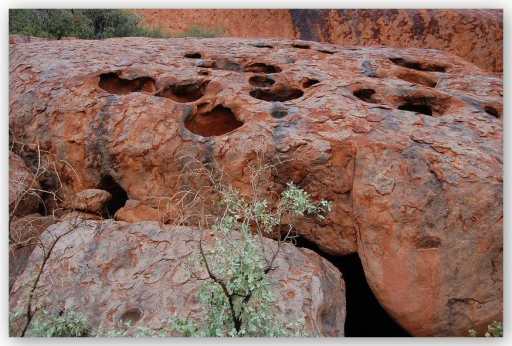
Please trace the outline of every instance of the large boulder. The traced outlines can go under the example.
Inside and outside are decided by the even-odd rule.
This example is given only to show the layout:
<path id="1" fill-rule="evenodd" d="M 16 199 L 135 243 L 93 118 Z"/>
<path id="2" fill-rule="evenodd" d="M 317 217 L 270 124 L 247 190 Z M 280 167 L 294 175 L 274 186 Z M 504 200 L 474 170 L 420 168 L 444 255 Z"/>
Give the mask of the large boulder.
<path id="1" fill-rule="evenodd" d="M 502 318 L 502 185 L 503 96 L 502 79 L 452 55 L 435 50 L 417 49 L 340 47 L 312 42 L 285 40 L 193 39 L 162 40 L 141 38 L 124 38 L 98 41 L 60 41 L 24 43 L 11 46 L 10 126 L 17 137 L 30 143 L 45 143 L 45 149 L 70 164 L 59 167 L 64 190 L 76 193 L 86 188 L 97 188 L 108 175 L 132 198 L 156 208 L 163 198 L 171 198 L 198 184 L 198 175 L 187 170 L 195 164 L 217 166 L 242 193 L 251 193 L 251 167 L 260 160 L 273 168 L 260 185 L 262 198 L 272 200 L 291 180 L 310 193 L 315 201 L 325 197 L 334 204 L 325 220 L 303 220 L 297 226 L 297 231 L 329 254 L 341 255 L 359 252 L 367 278 L 382 307 L 413 335 L 466 335 L 469 328 L 479 328 Z"/>
<path id="2" fill-rule="evenodd" d="M 197 229 L 185 227 L 162 226 L 157 222 L 144 222 L 132 224 L 110 220 L 106 221 L 78 221 L 55 224 L 40 237 L 47 250 L 58 236 L 65 234 L 56 244 L 44 268 L 37 292 L 47 291 L 52 302 L 50 310 L 71 309 L 84 313 L 93 329 L 104 328 L 108 330 L 116 328 L 119 320 L 131 319 L 134 326 L 146 326 L 156 330 L 162 327 L 162 320 L 176 312 L 183 318 L 187 317 L 202 318 L 202 308 L 196 297 L 196 289 L 201 282 L 190 277 L 187 273 L 190 263 L 199 250 L 198 243 L 202 233 Z M 290 244 L 284 244 L 275 262 L 276 270 L 271 271 L 272 290 L 276 297 L 284 322 L 289 323 L 305 317 L 307 329 L 315 336 L 344 336 L 345 315 L 345 288 L 341 273 L 330 263 L 310 250 L 297 248 Z M 26 306 L 28 294 L 23 285 L 31 282 L 33 274 L 39 269 L 43 259 L 43 251 L 38 247 L 30 258 L 28 266 L 16 282 L 10 296 L 11 310 Z M 276 250 L 277 242 L 265 238 L 265 248 Z"/>

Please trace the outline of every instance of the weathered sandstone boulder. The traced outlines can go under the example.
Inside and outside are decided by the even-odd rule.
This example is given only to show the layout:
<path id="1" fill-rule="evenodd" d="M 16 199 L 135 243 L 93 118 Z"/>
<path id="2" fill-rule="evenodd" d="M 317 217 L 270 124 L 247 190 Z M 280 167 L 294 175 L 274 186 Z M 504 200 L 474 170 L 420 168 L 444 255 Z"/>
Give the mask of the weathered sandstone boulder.
<path id="1" fill-rule="evenodd" d="M 27 167 L 23 159 L 11 151 L 9 154 L 9 213 L 16 217 L 20 217 L 37 212 L 39 202 L 41 194 L 41 187 L 34 175 Z"/>
<path id="2" fill-rule="evenodd" d="M 187 317 L 202 318 L 202 308 L 196 297 L 197 281 L 187 275 L 187 271 L 190 267 L 189 259 L 197 255 L 200 230 L 184 227 L 160 226 L 159 222 L 146 222 L 131 224 L 109 220 L 103 222 L 87 221 L 80 224 L 63 222 L 49 228 L 40 238 L 46 245 L 51 244 L 56 237 L 73 229 L 56 244 L 44 269 L 38 290 L 51 292 L 53 309 L 74 309 L 85 314 L 92 328 L 102 327 L 108 330 L 115 328 L 120 320 L 131 320 L 133 326 L 147 326 L 156 330 L 163 326 L 161 321 L 176 312 L 183 318 Z M 285 243 L 275 262 L 277 269 L 271 272 L 273 280 L 272 289 L 278 301 L 284 322 L 291 322 L 305 317 L 307 329 L 317 336 L 344 336 L 345 308 L 344 283 L 340 272 L 330 263 L 310 250 L 297 248 Z M 27 294 L 23 287 L 42 263 L 42 251 L 38 247 L 30 258 L 29 264 L 12 289 L 10 300 L 12 310 L 26 305 Z M 274 248 L 278 243 L 265 239 L 265 245 Z"/>
<path id="3" fill-rule="evenodd" d="M 274 167 L 261 186 L 262 197 L 270 200 L 292 180 L 318 200 L 322 197 L 334 202 L 326 220 L 303 220 L 296 230 L 328 253 L 338 255 L 359 252 L 368 281 L 380 303 L 396 321 L 414 335 L 467 335 L 468 328 L 480 328 L 502 317 L 502 184 L 502 118 L 503 108 L 502 79 L 449 54 L 429 49 L 347 48 L 311 42 L 287 40 L 191 39 L 162 40 L 135 38 L 96 41 L 62 41 L 25 43 L 10 46 L 10 126 L 17 137 L 31 143 L 43 143 L 46 150 L 70 164 L 60 167 L 63 187 L 69 194 L 103 186 L 121 206 L 128 198 L 143 201 L 152 198 L 173 196 L 197 184 L 197 176 L 186 170 L 194 163 L 222 166 L 231 182 L 243 192 L 250 193 L 250 167 L 261 158 Z"/>
<path id="4" fill-rule="evenodd" d="M 78 193 L 74 196 L 70 202 L 63 203 L 62 207 L 65 209 L 69 209 L 78 211 L 95 213 L 99 213 L 105 209 L 108 202 L 111 200 L 112 196 L 109 192 L 99 189 L 87 189 Z"/>
<path id="5" fill-rule="evenodd" d="M 400 47 L 430 48 L 439 49 L 452 53 L 469 61 L 486 70 L 502 72 L 503 68 L 503 10 L 431 9 L 339 9 L 310 10 L 304 9 L 279 10 L 251 9 L 247 10 L 217 9 L 147 9 L 143 10 L 130 10 L 140 14 L 145 25 L 155 28 L 160 28 L 174 32 L 184 32 L 194 25 L 200 25 L 212 28 L 225 27 L 227 37 L 249 38 L 276 37 L 310 40 L 348 46 L 363 46 L 382 45 Z"/>

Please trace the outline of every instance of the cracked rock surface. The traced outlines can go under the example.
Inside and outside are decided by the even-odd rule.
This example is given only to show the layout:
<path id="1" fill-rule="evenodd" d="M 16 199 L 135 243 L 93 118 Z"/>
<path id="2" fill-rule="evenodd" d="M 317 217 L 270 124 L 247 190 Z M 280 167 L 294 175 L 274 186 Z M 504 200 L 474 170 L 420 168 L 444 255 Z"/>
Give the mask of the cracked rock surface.
<path id="1" fill-rule="evenodd" d="M 233 184 L 243 191 L 250 191 L 248 165 L 256 159 L 256 152 L 263 149 L 276 167 L 263 190 L 280 193 L 291 180 L 318 199 L 323 198 L 333 201 L 333 209 L 324 221 L 303 220 L 296 230 L 329 254 L 340 255 L 359 252 L 368 282 L 380 303 L 398 323 L 413 335 L 467 335 L 468 328 L 482 329 L 502 316 L 502 261 L 503 241 L 502 174 L 503 108 L 502 79 L 450 54 L 435 50 L 368 47 L 356 48 L 293 40 L 171 39 L 122 38 L 99 41 L 37 41 L 10 45 L 10 127 L 17 137 L 29 143 L 39 143 L 74 168 L 73 173 L 66 164 L 61 167 L 64 187 L 70 194 L 98 187 L 106 174 L 118 183 L 131 199 L 144 201 L 151 196 L 171 196 L 195 180 L 184 172 L 184 157 L 192 157 L 204 163 L 217 162 L 225 168 Z"/>

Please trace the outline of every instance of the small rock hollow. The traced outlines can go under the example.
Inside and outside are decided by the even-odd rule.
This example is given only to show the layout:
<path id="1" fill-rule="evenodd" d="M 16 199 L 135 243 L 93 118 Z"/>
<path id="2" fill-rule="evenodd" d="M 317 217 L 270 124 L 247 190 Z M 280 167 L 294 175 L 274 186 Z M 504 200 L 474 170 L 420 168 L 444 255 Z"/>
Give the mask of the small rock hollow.
<path id="1" fill-rule="evenodd" d="M 291 45 L 293 46 L 292 47 L 300 49 L 310 49 L 310 45 L 303 43 L 295 43 Z"/>
<path id="2" fill-rule="evenodd" d="M 324 49 L 318 49 L 317 51 L 322 53 L 331 55 L 335 53 L 335 51 L 328 50 Z"/>
<path id="3" fill-rule="evenodd" d="M 267 76 L 254 76 L 249 79 L 249 83 L 254 86 L 263 88 L 265 87 L 269 87 L 275 83 L 275 81 L 271 78 Z"/>
<path id="4" fill-rule="evenodd" d="M 244 68 L 244 72 L 263 73 L 267 74 L 278 73 L 282 71 L 282 69 L 276 65 L 272 65 L 264 63 L 255 63 L 247 65 Z"/>
<path id="5" fill-rule="evenodd" d="M 398 78 L 411 83 L 423 85 L 431 88 L 435 88 L 437 85 L 437 81 L 417 73 L 402 73 L 397 76 Z"/>
<path id="6" fill-rule="evenodd" d="M 282 102 L 302 97 L 304 93 L 302 90 L 293 88 L 286 86 L 278 86 L 273 88 L 261 89 L 255 89 L 250 92 L 250 96 L 262 100 L 270 102 L 277 101 Z"/>
<path id="7" fill-rule="evenodd" d="M 376 91 L 372 89 L 361 89 L 354 91 L 352 94 L 364 102 L 368 103 L 377 104 L 379 103 L 375 96 L 376 96 Z"/>
<path id="8" fill-rule="evenodd" d="M 112 94 L 125 95 L 134 92 L 146 92 L 151 93 L 156 91 L 156 85 L 154 79 L 150 77 L 141 77 L 133 79 L 124 79 L 120 77 L 115 73 L 108 73 L 106 74 L 101 74 L 100 76 L 99 87 L 104 90 Z"/>
<path id="9" fill-rule="evenodd" d="M 442 66 L 437 64 L 430 63 L 426 63 L 414 61 L 410 61 L 402 58 L 390 58 L 391 61 L 396 65 L 416 70 L 420 71 L 439 72 L 446 72 L 447 68 L 446 66 Z"/>
<path id="10" fill-rule="evenodd" d="M 220 136 L 235 130 L 243 125 L 235 116 L 232 110 L 221 105 L 218 105 L 210 111 L 203 113 L 197 114 L 189 120 L 185 122 L 186 129 L 195 134 L 205 137 Z"/>
<path id="11" fill-rule="evenodd" d="M 112 199 L 108 202 L 106 210 L 103 216 L 105 218 L 113 218 L 115 214 L 119 209 L 123 207 L 128 199 L 128 195 L 126 191 L 109 175 L 105 175 L 101 180 L 98 188 L 104 190 L 108 192 L 112 195 Z"/>
<path id="12" fill-rule="evenodd" d="M 131 308 L 127 310 L 119 317 L 119 321 L 123 321 L 123 323 L 130 323 L 132 326 L 141 319 L 143 315 L 143 311 L 140 308 L 136 307 L 135 308 Z"/>
<path id="13" fill-rule="evenodd" d="M 187 53 L 183 56 L 185 56 L 185 58 L 194 59 L 201 59 L 202 57 L 202 55 L 200 53 L 196 52 L 189 52 L 191 53 Z"/>
<path id="14" fill-rule="evenodd" d="M 484 109 L 484 111 L 488 114 L 493 116 L 497 118 L 501 117 L 500 116 L 499 112 L 493 107 L 491 106 L 485 106 Z"/>
<path id="15" fill-rule="evenodd" d="M 196 82 L 181 84 L 170 85 L 165 88 L 156 94 L 158 96 L 169 98 L 174 101 L 181 103 L 193 102 L 203 97 L 206 91 L 209 81 L 203 81 L 199 82 Z"/>
<path id="16" fill-rule="evenodd" d="M 394 321 L 381 306 L 372 291 L 367 281 L 361 261 L 357 254 L 353 254 L 342 256 L 333 256 L 324 252 L 315 244 L 300 236 L 297 241 L 297 246 L 309 249 L 315 251 L 319 255 L 327 260 L 340 270 L 346 285 L 346 308 L 345 337 L 408 337 L 411 335 Z"/>
<path id="17" fill-rule="evenodd" d="M 434 115 L 433 114 L 432 109 L 429 105 L 421 103 L 409 102 L 407 102 L 397 107 L 397 109 L 407 111 L 418 113 L 430 116 Z"/>
<path id="18" fill-rule="evenodd" d="M 320 81 L 316 79 L 304 78 L 302 83 L 302 87 L 304 88 L 308 88 L 319 83 Z"/>

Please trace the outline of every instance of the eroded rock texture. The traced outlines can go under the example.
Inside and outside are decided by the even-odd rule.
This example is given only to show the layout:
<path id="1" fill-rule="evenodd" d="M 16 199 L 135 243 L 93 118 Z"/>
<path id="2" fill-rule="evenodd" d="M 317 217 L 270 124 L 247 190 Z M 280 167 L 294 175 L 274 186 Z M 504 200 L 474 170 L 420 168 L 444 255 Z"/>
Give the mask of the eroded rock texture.
<path id="1" fill-rule="evenodd" d="M 132 326 L 145 326 L 158 330 L 163 326 L 161 321 L 168 318 L 176 311 L 181 318 L 190 317 L 200 319 L 203 315 L 201 304 L 196 298 L 197 281 L 189 276 L 190 260 L 196 257 L 201 232 L 196 229 L 185 227 L 160 226 L 159 222 L 145 222 L 133 224 L 113 221 L 90 221 L 76 220 L 72 222 L 63 222 L 49 228 L 41 238 L 47 249 L 57 236 L 67 233 L 55 246 L 44 269 L 38 290 L 51 292 L 53 310 L 72 309 L 85 313 L 93 330 L 103 326 L 107 331 L 117 327 L 119 320 L 132 320 Z M 341 273 L 330 263 L 310 250 L 297 248 L 290 244 L 285 244 L 275 262 L 277 269 L 271 272 L 273 292 L 278 300 L 278 307 L 281 311 L 283 322 L 289 323 L 305 317 L 306 327 L 314 336 L 344 336 L 345 308 L 344 284 Z M 10 298 L 12 309 L 25 307 L 27 296 L 23 285 L 32 281 L 31 275 L 38 271 L 43 260 L 42 249 L 38 247 L 33 253 L 28 266 L 13 287 Z M 275 249 L 278 243 L 265 238 L 265 247 Z"/>
<path id="2" fill-rule="evenodd" d="M 494 320 L 502 320 L 502 79 L 450 54 L 428 49 L 346 48 L 311 42 L 287 40 L 191 39 L 162 40 L 138 38 L 91 41 L 31 42 L 10 47 L 10 125 L 16 136 L 31 143 L 39 143 L 75 168 L 60 167 L 64 187 L 75 194 L 87 188 L 100 188 L 112 194 L 112 216 L 129 198 L 144 202 L 156 197 L 170 197 L 196 181 L 186 170 L 189 158 L 222 166 L 235 186 L 249 193 L 250 167 L 263 149 L 267 162 L 276 166 L 262 190 L 279 194 L 291 180 L 309 192 L 316 201 L 323 197 L 334 202 L 326 221 L 301 221 L 296 230 L 329 253 L 339 255 L 358 252 L 375 295 L 393 318 L 413 335 L 466 335 L 469 328 L 481 329 Z"/>
<path id="3" fill-rule="evenodd" d="M 177 9 L 169 10 L 135 10 L 142 15 L 144 24 L 154 28 L 161 28 L 177 32 L 185 32 L 191 25 L 201 25 L 209 27 L 223 26 L 226 30 L 226 36 L 243 38 L 274 37 L 292 38 L 325 42 L 341 45 L 367 46 L 378 45 L 440 49 L 452 53 L 469 61 L 486 70 L 501 72 L 503 68 L 503 10 L 427 9 L 358 9 L 308 10 L 304 9 L 288 10 L 231 10 Z"/>

